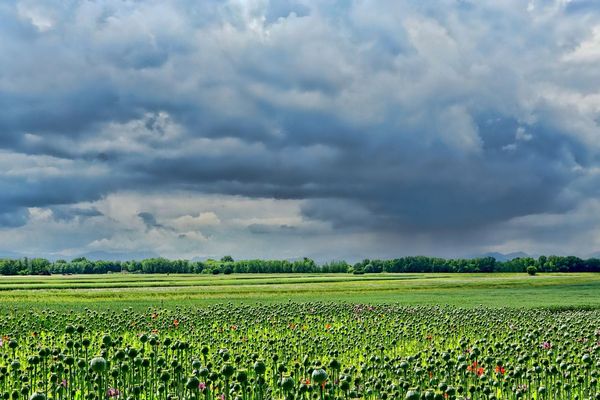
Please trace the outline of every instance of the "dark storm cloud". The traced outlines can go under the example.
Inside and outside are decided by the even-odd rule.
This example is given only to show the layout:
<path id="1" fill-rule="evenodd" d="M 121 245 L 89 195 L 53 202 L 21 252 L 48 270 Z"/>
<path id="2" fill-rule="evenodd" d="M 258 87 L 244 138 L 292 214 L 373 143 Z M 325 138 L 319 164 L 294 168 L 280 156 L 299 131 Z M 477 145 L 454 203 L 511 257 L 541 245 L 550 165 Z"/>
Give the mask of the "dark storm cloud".
<path id="1" fill-rule="evenodd" d="M 147 229 L 151 229 L 158 228 L 163 229 L 164 225 L 158 223 L 154 215 L 148 212 L 140 212 L 142 213 L 138 213 L 138 216 L 143 222 L 145 224 Z"/>
<path id="2" fill-rule="evenodd" d="M 22 226 L 26 224 L 28 219 L 28 214 L 27 209 L 23 208 L 17 208 L 17 209 L 5 212 L 0 214 L 0 227 L 7 228 L 13 228 Z"/>
<path id="3" fill-rule="evenodd" d="M 51 208 L 53 216 L 56 220 L 63 221 L 70 221 L 76 218 L 86 218 L 99 217 L 105 215 L 95 208 L 84 209 L 82 208 L 63 206 L 56 206 Z"/>
<path id="4" fill-rule="evenodd" d="M 0 226 L 13 227 L 26 224 L 29 207 L 50 207 L 57 220 L 102 216 L 74 204 L 97 200 L 117 191 L 160 192 L 167 198 L 171 190 L 264 198 L 304 200 L 301 208 L 304 218 L 329 223 L 337 233 L 369 232 L 386 236 L 416 233 L 440 239 L 490 230 L 523 216 L 570 213 L 598 194 L 595 185 L 599 161 L 599 101 L 594 89 L 600 82 L 595 61 L 600 61 L 600 15 L 590 1 L 439 2 L 319 3 L 300 1 L 123 2 L 115 0 L 58 2 L 14 0 L 0 4 L 0 141 L 3 171 L 0 175 Z M 261 237 L 298 232 L 292 225 L 256 223 L 244 229 Z M 164 227 L 151 212 L 136 213 L 148 229 Z M 531 236 L 545 237 L 532 228 Z"/>
<path id="5" fill-rule="evenodd" d="M 57 219 L 70 218 L 79 215 L 93 216 L 94 211 L 85 211 L 81 209 L 68 207 L 70 204 L 95 200 L 131 180 L 124 171 L 116 181 L 111 175 L 111 171 L 96 161 L 76 160 L 63 159 L 45 155 L 28 155 L 20 153 L 0 152 L 0 182 L 2 190 L 0 190 L 0 213 L 12 214 L 16 215 L 15 219 L 4 218 L 3 221 L 18 221 L 23 222 L 28 208 L 42 208 L 47 207 L 55 210 Z"/>
<path id="6" fill-rule="evenodd" d="M 294 233 L 299 229 L 295 227 L 287 225 L 277 225 L 255 224 L 248 225 L 248 229 L 251 233 L 260 235 L 265 234 L 277 234 Z"/>

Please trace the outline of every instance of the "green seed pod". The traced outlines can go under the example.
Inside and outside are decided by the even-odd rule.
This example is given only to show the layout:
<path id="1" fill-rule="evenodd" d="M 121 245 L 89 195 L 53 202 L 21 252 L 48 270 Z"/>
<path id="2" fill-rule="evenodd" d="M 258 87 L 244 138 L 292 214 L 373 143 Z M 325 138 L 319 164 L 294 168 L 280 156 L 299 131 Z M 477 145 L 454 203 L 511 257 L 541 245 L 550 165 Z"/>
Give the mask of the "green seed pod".
<path id="1" fill-rule="evenodd" d="M 263 360 L 257 360 L 254 364 L 254 369 L 255 373 L 259 375 L 263 375 L 266 371 L 266 366 Z"/>
<path id="2" fill-rule="evenodd" d="M 591 364 L 592 362 L 592 360 L 589 354 L 584 354 L 582 358 L 582 362 L 585 364 Z"/>
<path id="3" fill-rule="evenodd" d="M 112 343 L 112 339 L 110 335 L 104 335 L 102 338 L 102 343 L 106 346 L 110 346 Z"/>
<path id="4" fill-rule="evenodd" d="M 346 380 L 342 380 L 340 384 L 340 388 L 345 392 L 349 390 L 350 386 L 350 383 Z"/>
<path id="5" fill-rule="evenodd" d="M 284 391 L 289 391 L 293 389 L 295 385 L 294 381 L 291 377 L 287 376 L 281 380 L 281 386 Z"/>
<path id="6" fill-rule="evenodd" d="M 541 386 L 538 388 L 538 392 L 540 395 L 544 395 L 546 392 L 546 388 L 545 386 Z"/>
<path id="7" fill-rule="evenodd" d="M 314 382 L 318 384 L 322 384 L 327 381 L 328 377 L 328 374 L 322 369 L 315 369 L 312 373 L 311 377 L 313 382 Z"/>
<path id="8" fill-rule="evenodd" d="M 191 376 L 191 377 L 187 379 L 186 386 L 187 389 L 191 390 L 198 389 L 200 382 L 198 378 L 194 376 Z"/>
<path id="9" fill-rule="evenodd" d="M 237 373 L 236 378 L 237 382 L 242 383 L 243 383 L 247 382 L 248 378 L 247 372 L 243 370 L 239 370 Z"/>
<path id="10" fill-rule="evenodd" d="M 303 362 L 302 363 L 304 367 L 308 367 L 310 365 L 310 361 L 307 355 L 306 354 L 303 358 Z"/>
<path id="11" fill-rule="evenodd" d="M 92 370 L 93 371 L 97 373 L 102 373 L 107 370 L 107 364 L 106 360 L 102 357 L 95 357 L 90 360 L 90 366 Z"/>
<path id="12" fill-rule="evenodd" d="M 162 382 L 166 382 L 170 380 L 170 376 L 169 372 L 165 371 L 163 371 L 160 375 L 160 379 Z"/>
<path id="13" fill-rule="evenodd" d="M 329 367 L 333 370 L 338 371 L 341 367 L 340 362 L 335 359 L 331 359 L 329 363 Z"/>
<path id="14" fill-rule="evenodd" d="M 228 379 L 229 378 L 234 374 L 235 370 L 235 368 L 229 363 L 225 363 L 222 367 L 220 371 L 220 372 L 224 377 Z"/>

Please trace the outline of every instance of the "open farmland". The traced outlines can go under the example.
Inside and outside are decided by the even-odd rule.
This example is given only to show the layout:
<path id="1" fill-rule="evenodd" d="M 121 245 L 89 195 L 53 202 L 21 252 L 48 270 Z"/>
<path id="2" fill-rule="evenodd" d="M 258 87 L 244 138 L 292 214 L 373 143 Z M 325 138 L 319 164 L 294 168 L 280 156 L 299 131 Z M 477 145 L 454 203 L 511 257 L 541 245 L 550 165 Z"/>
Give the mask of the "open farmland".
<path id="1" fill-rule="evenodd" d="M 600 307 L 600 275 L 588 273 L 574 274 L 543 274 L 533 277 L 522 274 L 375 274 L 362 276 L 335 274 L 283 274 L 185 275 L 147 275 L 125 274 L 24 277 L 0 277 L 0 307 L 114 307 L 130 306 L 137 308 L 153 306 L 200 305 L 231 302 L 235 303 L 282 302 L 290 300 L 302 302 L 312 301 L 366 303 L 398 303 L 408 305 L 449 305 L 467 307 L 482 305 L 494 307 Z"/>
<path id="2" fill-rule="evenodd" d="M 545 274 L 533 277 L 522 274 L 384 274 L 360 276 L 344 275 L 116 275 L 91 276 L 3 277 L 0 281 L 0 396 L 12 400 L 78 399 L 180 400 L 337 399 L 600 399 L 597 383 L 600 360 L 600 276 L 592 274 Z"/>
<path id="3" fill-rule="evenodd" d="M 0 355 L 0 390 L 7 398 L 36 400 L 42 398 L 71 399 L 125 398 L 130 399 L 521 399 L 597 399 L 599 311 L 567 311 L 437 307 L 308 303 L 280 303 L 268 305 L 218 305 L 196 308 L 94 311 L 79 312 L 43 310 L 32 313 L 5 313 L 0 320 L 0 329 L 3 333 Z"/>

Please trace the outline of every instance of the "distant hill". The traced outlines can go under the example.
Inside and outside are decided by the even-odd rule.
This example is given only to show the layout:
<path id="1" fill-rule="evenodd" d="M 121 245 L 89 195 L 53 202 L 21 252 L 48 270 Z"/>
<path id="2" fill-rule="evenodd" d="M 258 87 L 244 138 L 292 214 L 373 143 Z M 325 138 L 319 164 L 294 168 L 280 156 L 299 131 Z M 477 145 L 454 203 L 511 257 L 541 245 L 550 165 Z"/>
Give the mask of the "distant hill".
<path id="1" fill-rule="evenodd" d="M 19 259 L 24 257 L 24 255 L 20 253 L 9 251 L 0 251 L 0 259 Z"/>
<path id="2" fill-rule="evenodd" d="M 84 257 L 89 260 L 94 261 L 98 261 L 102 260 L 109 261 L 122 261 L 139 260 L 151 258 L 156 258 L 160 256 L 156 253 L 147 251 L 133 252 L 118 252 L 98 251 L 94 251 L 78 255 L 77 257 Z"/>
<path id="3" fill-rule="evenodd" d="M 509 261 L 516 258 L 532 257 L 532 256 L 524 252 L 519 252 L 505 253 L 507 254 L 496 252 L 489 252 L 472 258 L 485 257 L 492 257 L 496 259 L 498 261 Z"/>
<path id="4" fill-rule="evenodd" d="M 600 251 L 595 251 L 597 252 L 594 252 L 590 254 L 589 254 L 587 258 L 600 258 Z"/>

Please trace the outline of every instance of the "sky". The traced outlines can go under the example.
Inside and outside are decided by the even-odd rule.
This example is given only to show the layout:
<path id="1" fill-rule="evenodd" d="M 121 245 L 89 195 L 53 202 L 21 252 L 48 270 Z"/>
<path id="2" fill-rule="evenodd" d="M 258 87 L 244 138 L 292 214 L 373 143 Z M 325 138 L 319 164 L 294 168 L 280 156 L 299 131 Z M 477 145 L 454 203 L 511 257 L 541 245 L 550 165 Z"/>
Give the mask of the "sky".
<path id="1" fill-rule="evenodd" d="M 385 258 L 419 254 L 460 258 L 489 252 L 590 255 L 600 250 L 600 4 L 597 0 L 376 0 L 204 0 L 3 0 L 0 6 L 0 255 L 66 258 L 81 255 L 128 258 L 156 255 L 172 258 L 294 258 L 306 256 L 319 260 Z"/>

